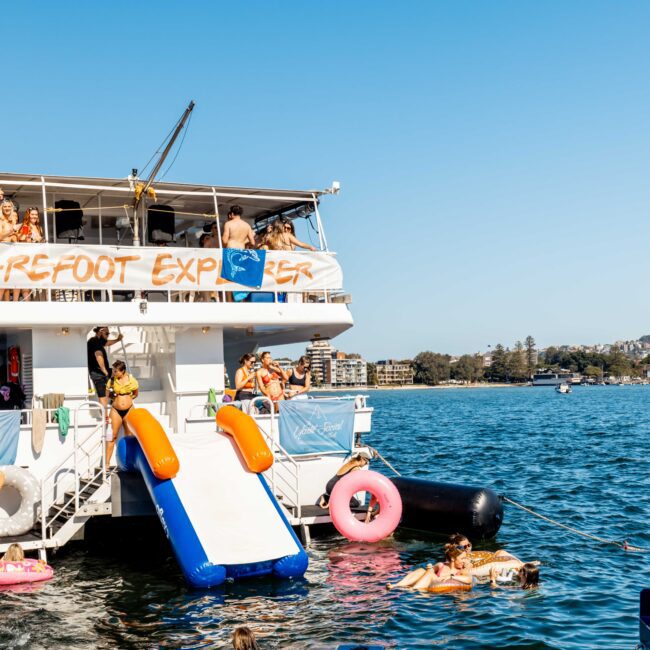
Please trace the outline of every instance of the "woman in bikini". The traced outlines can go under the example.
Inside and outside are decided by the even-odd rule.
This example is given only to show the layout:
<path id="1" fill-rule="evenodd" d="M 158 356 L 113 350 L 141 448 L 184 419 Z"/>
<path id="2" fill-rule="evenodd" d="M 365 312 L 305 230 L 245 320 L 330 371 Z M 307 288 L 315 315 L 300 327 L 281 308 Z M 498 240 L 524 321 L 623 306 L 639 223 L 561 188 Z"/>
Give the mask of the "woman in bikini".
<path id="1" fill-rule="evenodd" d="M 120 428 L 124 426 L 124 435 L 132 435 L 125 420 L 133 405 L 133 401 L 138 395 L 139 388 L 137 380 L 127 372 L 125 362 L 118 360 L 112 364 L 112 377 L 108 382 L 106 388 L 108 392 L 112 397 L 112 406 L 110 412 L 110 420 L 112 435 L 107 432 L 106 439 L 106 463 L 110 461 Z"/>
<path id="2" fill-rule="evenodd" d="M 40 213 L 38 207 L 31 207 L 25 213 L 22 225 L 17 230 L 18 242 L 31 243 L 43 243 L 44 237 L 40 221 Z M 23 301 L 29 301 L 32 292 L 27 289 L 22 289 L 22 297 Z M 19 297 L 20 289 L 15 289 L 13 295 L 13 300 L 17 301 Z"/>
<path id="3" fill-rule="evenodd" d="M 277 363 L 272 360 L 271 353 L 267 351 L 261 353 L 260 358 L 262 366 L 256 373 L 257 384 L 259 389 L 265 397 L 268 397 L 274 405 L 275 411 L 278 412 L 279 408 L 278 402 L 284 399 L 284 384 L 288 379 L 287 374 Z"/>
<path id="4" fill-rule="evenodd" d="M 255 374 L 253 367 L 255 360 L 255 355 L 251 353 L 245 353 L 239 360 L 241 367 L 236 371 L 235 378 L 235 388 L 236 392 L 235 397 L 236 401 L 252 400 L 254 398 Z"/>
<path id="5" fill-rule="evenodd" d="M 457 545 L 449 543 L 445 545 L 445 561 L 433 565 L 429 564 L 424 568 L 419 568 L 410 572 L 401 580 L 394 584 L 387 584 L 386 589 L 403 588 L 410 588 L 418 590 L 425 590 L 435 587 L 437 583 L 457 583 L 458 587 L 472 586 L 472 580 L 467 552 L 459 549 Z"/>

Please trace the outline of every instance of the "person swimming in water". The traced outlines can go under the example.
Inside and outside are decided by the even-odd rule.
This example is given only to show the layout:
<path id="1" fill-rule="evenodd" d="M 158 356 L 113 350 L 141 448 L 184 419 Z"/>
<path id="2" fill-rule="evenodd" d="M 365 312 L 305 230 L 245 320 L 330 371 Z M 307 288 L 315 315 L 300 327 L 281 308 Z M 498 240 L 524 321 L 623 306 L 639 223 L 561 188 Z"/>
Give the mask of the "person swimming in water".
<path id="1" fill-rule="evenodd" d="M 539 585 L 539 567 L 534 563 L 524 563 L 517 569 L 515 569 L 508 573 L 504 574 L 500 572 L 498 566 L 493 566 L 490 571 L 490 586 L 494 588 L 499 586 L 500 578 L 507 583 L 516 581 L 522 589 L 531 589 Z"/>

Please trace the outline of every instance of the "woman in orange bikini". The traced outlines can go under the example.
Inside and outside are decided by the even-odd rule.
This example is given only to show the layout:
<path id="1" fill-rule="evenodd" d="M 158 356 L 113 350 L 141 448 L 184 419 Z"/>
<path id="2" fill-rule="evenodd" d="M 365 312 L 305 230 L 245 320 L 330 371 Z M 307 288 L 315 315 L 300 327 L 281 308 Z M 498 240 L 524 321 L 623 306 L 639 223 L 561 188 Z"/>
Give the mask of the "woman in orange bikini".
<path id="1" fill-rule="evenodd" d="M 256 373 L 256 377 L 258 386 L 263 395 L 268 398 L 274 403 L 275 411 L 279 411 L 278 402 L 284 399 L 284 385 L 288 378 L 287 373 L 281 369 L 277 362 L 273 362 L 270 352 L 261 352 L 260 359 L 262 366 Z"/>
<path id="2" fill-rule="evenodd" d="M 239 360 L 241 367 L 236 371 L 235 378 L 235 388 L 236 392 L 235 397 L 236 401 L 252 400 L 254 398 L 255 374 L 253 367 L 255 360 L 255 355 L 251 353 L 246 353 Z"/>

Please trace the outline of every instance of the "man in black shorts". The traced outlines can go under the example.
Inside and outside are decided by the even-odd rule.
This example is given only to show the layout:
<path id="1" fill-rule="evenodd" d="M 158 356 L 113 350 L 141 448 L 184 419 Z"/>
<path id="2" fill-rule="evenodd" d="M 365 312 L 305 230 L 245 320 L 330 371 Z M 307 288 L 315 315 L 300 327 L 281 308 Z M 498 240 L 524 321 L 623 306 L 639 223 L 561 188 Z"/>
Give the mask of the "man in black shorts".
<path id="1" fill-rule="evenodd" d="M 106 326 L 99 326 L 94 328 L 95 336 L 91 337 L 87 342 L 88 364 L 88 369 L 90 377 L 95 387 L 99 402 L 107 409 L 108 405 L 108 399 L 106 390 L 106 386 L 111 374 L 111 369 L 108 360 L 106 348 L 122 340 L 123 337 L 121 333 L 117 338 L 109 340 L 109 328 Z"/>

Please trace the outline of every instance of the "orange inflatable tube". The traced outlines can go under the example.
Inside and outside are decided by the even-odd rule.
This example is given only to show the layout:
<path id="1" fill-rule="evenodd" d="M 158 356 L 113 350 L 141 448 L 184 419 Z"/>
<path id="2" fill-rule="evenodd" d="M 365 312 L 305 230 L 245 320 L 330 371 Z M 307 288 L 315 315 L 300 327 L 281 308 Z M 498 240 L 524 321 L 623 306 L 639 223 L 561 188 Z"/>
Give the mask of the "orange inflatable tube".
<path id="1" fill-rule="evenodd" d="M 179 461 L 169 440 L 163 428 L 153 415 L 147 410 L 143 408 L 137 408 L 130 411 L 126 419 L 128 425 L 133 432 L 141 447 L 154 475 L 161 480 L 175 478 L 180 468 Z"/>
<path id="2" fill-rule="evenodd" d="M 273 463 L 273 455 L 253 418 L 233 406 L 224 406 L 219 409 L 216 416 L 216 421 L 219 428 L 233 437 L 249 469 L 254 472 L 260 473 L 268 469 Z"/>

